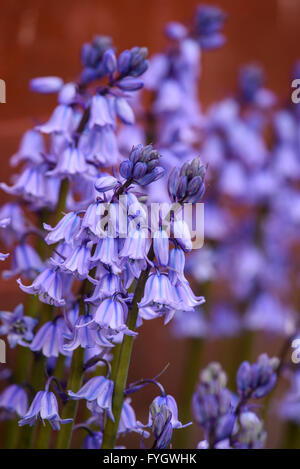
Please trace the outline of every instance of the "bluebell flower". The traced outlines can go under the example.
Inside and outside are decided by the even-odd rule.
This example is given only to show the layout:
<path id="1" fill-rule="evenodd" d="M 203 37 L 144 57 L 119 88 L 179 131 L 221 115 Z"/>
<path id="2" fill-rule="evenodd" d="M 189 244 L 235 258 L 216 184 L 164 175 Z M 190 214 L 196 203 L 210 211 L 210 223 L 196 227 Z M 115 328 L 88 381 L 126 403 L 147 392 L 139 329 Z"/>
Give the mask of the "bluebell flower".
<path id="1" fill-rule="evenodd" d="M 101 239 L 97 245 L 96 249 L 93 255 L 90 260 L 93 262 L 101 261 L 104 264 L 111 266 L 118 266 L 119 262 L 118 247 L 118 239 L 107 236 Z"/>
<path id="2" fill-rule="evenodd" d="M 69 177 L 73 176 L 87 172 L 88 168 L 83 154 L 79 148 L 72 145 L 70 145 L 59 155 L 57 163 L 53 170 L 48 171 L 47 175 L 57 176 L 61 178 Z"/>
<path id="3" fill-rule="evenodd" d="M 111 296 L 111 292 L 119 292 L 126 293 L 122 286 L 120 277 L 118 275 L 111 273 L 107 273 L 102 276 L 96 285 L 92 295 L 84 300 L 86 302 L 95 304 L 99 304 L 104 298 Z"/>
<path id="4" fill-rule="evenodd" d="M 169 258 L 169 238 L 167 233 L 165 230 L 159 229 L 154 233 L 153 238 L 153 247 L 156 258 L 160 266 L 167 266 Z"/>
<path id="5" fill-rule="evenodd" d="M 81 314 L 76 320 L 71 332 L 66 334 L 66 336 L 63 348 L 66 352 L 72 351 L 79 347 L 86 348 L 91 348 L 96 346 L 103 347 L 113 347 L 113 345 L 106 336 L 107 335 L 103 329 L 99 330 L 98 326 L 94 324 L 90 324 L 92 321 L 92 316 L 88 315 L 82 316 Z"/>
<path id="6" fill-rule="evenodd" d="M 62 267 L 64 270 L 78 276 L 79 279 L 83 279 L 87 277 L 90 269 L 90 265 L 91 253 L 90 248 L 87 242 L 85 242 L 74 249 L 71 255 L 63 262 Z"/>
<path id="7" fill-rule="evenodd" d="M 125 302 L 115 297 L 104 299 L 96 308 L 93 321 L 100 325 L 103 328 L 110 328 L 118 332 L 124 331 L 125 333 L 134 334 L 133 332 L 129 331 L 126 325 L 127 316 L 128 308 Z"/>
<path id="8" fill-rule="evenodd" d="M 109 175 L 107 176 L 103 176 L 98 179 L 95 183 L 95 187 L 97 191 L 101 192 L 105 192 L 116 188 L 119 184 L 118 180 L 114 177 Z"/>
<path id="9" fill-rule="evenodd" d="M 41 271 L 43 268 L 43 264 L 37 252 L 30 245 L 25 242 L 22 242 L 16 246 L 12 256 L 12 261 L 11 270 L 7 270 L 2 273 L 3 277 L 7 279 L 17 275 L 31 279 L 35 277 L 36 273 Z"/>
<path id="10" fill-rule="evenodd" d="M 187 280 L 186 279 L 184 275 L 185 259 L 185 255 L 182 249 L 178 247 L 174 247 L 176 248 L 171 249 L 169 253 L 168 266 L 169 267 L 168 271 L 168 275 L 170 280 L 173 285 L 177 285 L 176 284 L 179 280 L 183 282 Z"/>
<path id="11" fill-rule="evenodd" d="M 241 364 L 238 370 L 236 379 L 237 381 L 237 389 L 242 398 L 261 398 L 265 396 L 275 387 L 277 380 L 276 370 L 279 364 L 279 359 L 275 357 L 270 359 L 265 353 L 259 356 L 257 363 L 252 364 L 251 366 L 249 362 L 245 361 Z"/>
<path id="12" fill-rule="evenodd" d="M 58 406 L 56 398 L 53 392 L 47 391 L 39 391 L 36 395 L 30 407 L 22 419 L 18 421 L 19 426 L 23 426 L 28 424 L 31 426 L 35 425 L 35 424 L 40 418 L 44 424 L 44 420 L 48 420 L 53 430 L 60 430 L 60 424 L 65 424 L 70 423 L 73 419 L 61 419 L 58 412 Z"/>
<path id="13" fill-rule="evenodd" d="M 114 385 L 113 381 L 110 380 L 102 376 L 97 376 L 92 378 L 84 384 L 80 390 L 76 392 L 69 390 L 68 393 L 71 399 L 79 400 L 80 399 L 85 399 L 89 402 L 95 402 L 100 408 L 107 412 L 109 417 L 114 420 L 112 412 L 112 397 Z"/>
<path id="14" fill-rule="evenodd" d="M 126 99 L 122 97 L 115 99 L 115 110 L 117 115 L 124 124 L 131 124 L 131 125 L 135 123 L 135 118 L 134 113 L 131 107 L 128 103 Z"/>
<path id="15" fill-rule="evenodd" d="M 208 367 L 204 369 L 200 375 L 200 380 L 193 397 L 193 414 L 196 421 L 203 429 L 206 440 L 215 447 L 217 443 L 230 437 L 232 433 L 235 424 L 236 418 L 232 395 L 226 387 L 227 377 L 218 363 L 211 363 Z"/>
<path id="16" fill-rule="evenodd" d="M 43 162 L 44 155 L 46 154 L 46 150 L 44 142 L 43 137 L 38 131 L 34 130 L 30 130 L 25 132 L 22 138 L 18 151 L 12 156 L 11 160 L 11 164 L 14 166 L 24 161 L 30 162 L 34 164 L 39 164 Z"/>
<path id="17" fill-rule="evenodd" d="M 24 416 L 28 407 L 28 400 L 26 392 L 23 387 L 14 384 L 7 387 L 0 395 L 0 410 L 1 414 L 4 413 L 4 416 L 10 418 L 14 418 L 16 413 L 20 417 Z"/>
<path id="18" fill-rule="evenodd" d="M 101 127 L 109 125 L 110 126 L 115 127 L 115 120 L 110 100 L 110 98 L 98 94 L 92 98 L 91 103 L 91 107 L 89 123 L 89 128 L 97 127 Z"/>
<path id="19" fill-rule="evenodd" d="M 26 293 L 31 294 L 38 294 L 41 302 L 57 306 L 62 306 L 65 304 L 65 300 L 62 298 L 63 288 L 63 274 L 59 270 L 51 268 L 47 268 L 39 274 L 30 286 L 23 285 L 21 279 L 18 279 L 17 282 L 22 290 Z"/>
<path id="20" fill-rule="evenodd" d="M 145 438 L 149 437 L 149 433 L 144 430 L 144 426 L 138 421 L 136 420 L 136 416 L 133 408 L 131 404 L 131 398 L 126 398 L 123 403 L 119 424 L 118 431 L 118 435 L 126 434 L 133 432 L 141 434 Z"/>
<path id="21" fill-rule="evenodd" d="M 25 167 L 23 171 L 18 177 L 18 178 L 13 186 L 9 186 L 5 183 L 1 183 L 0 187 L 6 192 L 13 195 L 21 195 L 27 200 L 39 203 L 44 202 L 46 198 L 46 177 L 45 175 L 46 167 L 42 165 L 37 166 L 30 164 Z"/>
<path id="22" fill-rule="evenodd" d="M 239 449 L 262 449 L 266 440 L 267 435 L 266 434 L 263 423 L 254 412 L 246 411 L 241 414 L 239 418 L 238 433 L 234 437 L 234 448 Z"/>
<path id="23" fill-rule="evenodd" d="M 102 445 L 103 436 L 102 432 L 90 431 L 83 441 L 83 449 L 94 449 L 98 450 L 101 449 Z"/>
<path id="24" fill-rule="evenodd" d="M 165 404 L 158 405 L 157 401 L 153 401 L 150 407 L 150 415 L 149 422 L 152 429 L 153 434 L 155 438 L 155 442 L 153 447 L 156 449 L 163 449 L 167 448 L 171 440 L 173 431 L 173 427 L 171 421 L 172 417 L 172 413 Z"/>
<path id="25" fill-rule="evenodd" d="M 48 122 L 42 125 L 36 126 L 36 129 L 43 133 L 48 134 L 55 133 L 64 134 L 68 139 L 71 133 L 74 129 L 74 115 L 73 111 L 71 107 L 66 105 L 60 104 L 55 109 L 53 113 Z"/>
<path id="26" fill-rule="evenodd" d="M 84 154 L 87 161 L 102 165 L 103 166 L 114 166 L 120 161 L 120 154 L 116 137 L 113 127 L 110 125 L 106 125 L 101 127 L 94 127 L 88 132 L 81 135 L 78 146 Z"/>
<path id="27" fill-rule="evenodd" d="M 143 308 L 149 306 L 155 306 L 159 308 L 164 307 L 172 309 L 179 309 L 182 307 L 174 295 L 174 288 L 171 283 L 167 275 L 158 273 L 152 273 L 148 278 L 145 286 L 144 295 L 140 303 L 139 304 L 139 308 Z"/>
<path id="28" fill-rule="evenodd" d="M 71 212 L 63 216 L 63 217 L 57 224 L 53 229 L 50 225 L 44 223 L 43 225 L 45 230 L 49 231 L 45 239 L 48 244 L 55 244 L 63 240 L 68 244 L 73 244 L 74 240 L 79 232 L 81 225 L 81 220 L 76 212 Z"/>
<path id="29" fill-rule="evenodd" d="M 24 308 L 22 304 L 20 304 L 12 311 L 14 312 L 0 311 L 0 317 L 2 324 L 0 327 L 0 335 L 7 335 L 7 339 L 9 343 L 10 347 L 14 348 L 17 344 L 24 345 L 28 344 L 25 342 L 30 342 L 34 336 L 33 329 L 37 323 L 37 320 L 29 316 L 24 316 Z"/>
<path id="30" fill-rule="evenodd" d="M 223 45 L 225 40 L 224 36 L 221 32 L 223 28 L 224 23 L 226 16 L 223 11 L 219 8 L 214 6 L 206 5 L 200 5 L 196 10 L 194 20 L 194 34 L 196 38 L 199 42 L 202 48 L 207 49 L 211 49 L 219 47 Z"/>
<path id="31" fill-rule="evenodd" d="M 61 89 L 63 85 L 63 81 L 61 78 L 54 76 L 48 76 L 44 77 L 40 77 L 34 78 L 30 80 L 30 89 L 35 92 L 43 94 L 47 94 L 56 93 Z"/>
<path id="32" fill-rule="evenodd" d="M 153 401 L 151 405 L 152 406 L 159 407 L 157 408 L 165 407 L 170 411 L 171 415 L 171 417 L 170 422 L 173 428 L 173 429 L 177 429 L 184 428 L 192 424 L 192 422 L 183 425 L 178 419 L 178 409 L 177 404 L 173 396 L 169 395 L 163 395 L 156 397 Z M 152 424 L 153 417 L 151 411 L 151 406 L 150 409 L 148 425 L 149 426 L 153 425 Z"/>
<path id="33" fill-rule="evenodd" d="M 64 338 L 68 331 L 63 317 L 59 317 L 59 318 L 53 321 L 49 321 L 42 325 L 35 335 L 30 345 L 29 346 L 31 350 L 35 352 L 40 351 L 47 357 L 57 357 L 61 354 L 65 355 L 69 355 L 69 350 L 64 349 Z"/>
<path id="34" fill-rule="evenodd" d="M 134 260 L 141 259 L 146 259 L 147 255 L 150 248 L 150 242 L 147 228 L 146 230 L 139 227 L 135 227 L 129 229 L 128 235 L 120 252 L 120 257 L 127 257 Z"/>

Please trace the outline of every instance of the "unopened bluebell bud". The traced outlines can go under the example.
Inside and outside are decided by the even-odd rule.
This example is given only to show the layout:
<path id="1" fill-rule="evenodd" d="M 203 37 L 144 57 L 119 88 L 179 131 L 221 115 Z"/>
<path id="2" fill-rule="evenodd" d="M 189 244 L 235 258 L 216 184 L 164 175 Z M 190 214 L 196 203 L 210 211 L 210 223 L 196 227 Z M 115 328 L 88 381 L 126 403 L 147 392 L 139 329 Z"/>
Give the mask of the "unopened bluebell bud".
<path id="1" fill-rule="evenodd" d="M 135 91 L 141 89 L 143 86 L 143 82 L 132 77 L 127 76 L 129 77 L 125 77 L 118 81 L 116 84 L 117 87 L 124 91 Z"/>
<path id="2" fill-rule="evenodd" d="M 142 156 L 144 147 L 142 146 L 144 145 L 140 144 L 132 148 L 129 158 L 131 162 L 132 161 L 133 165 L 134 164 L 139 161 L 140 161 Z"/>
<path id="3" fill-rule="evenodd" d="M 130 70 L 130 68 L 131 52 L 128 50 L 124 50 L 119 56 L 117 62 L 118 70 L 120 75 L 127 75 Z"/>
<path id="4" fill-rule="evenodd" d="M 135 164 L 133 172 L 133 177 L 137 180 L 144 176 L 146 174 L 147 170 L 147 164 L 143 162 L 140 161 Z"/>
<path id="5" fill-rule="evenodd" d="M 185 26 L 182 24 L 178 22 L 171 22 L 167 24 L 165 31 L 166 35 L 171 39 L 179 40 L 184 38 L 187 34 L 187 30 Z"/>
<path id="6" fill-rule="evenodd" d="M 130 160 L 126 160 L 121 163 L 119 170 L 120 173 L 123 178 L 128 179 L 132 176 L 133 165 L 131 161 Z"/>
<path id="7" fill-rule="evenodd" d="M 103 63 L 107 73 L 111 75 L 116 71 L 117 67 L 117 60 L 114 51 L 111 49 L 109 49 L 105 51 L 103 55 Z"/>
<path id="8" fill-rule="evenodd" d="M 60 91 L 63 86 L 63 81 L 61 78 L 54 76 L 48 76 L 46 77 L 38 77 L 31 80 L 30 81 L 30 89 L 35 92 L 43 94 L 48 94 L 55 93 L 59 91 Z"/>

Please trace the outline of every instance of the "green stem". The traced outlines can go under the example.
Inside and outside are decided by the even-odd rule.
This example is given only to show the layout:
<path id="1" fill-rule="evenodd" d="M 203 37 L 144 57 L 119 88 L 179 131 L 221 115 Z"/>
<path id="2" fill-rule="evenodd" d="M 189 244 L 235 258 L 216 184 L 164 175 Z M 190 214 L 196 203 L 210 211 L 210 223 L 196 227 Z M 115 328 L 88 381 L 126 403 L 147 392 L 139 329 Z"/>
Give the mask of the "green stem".
<path id="1" fill-rule="evenodd" d="M 124 335 L 123 341 L 120 348 L 120 353 L 119 360 L 116 359 L 112 371 L 112 377 L 115 377 L 114 384 L 114 389 L 112 403 L 112 409 L 115 421 L 108 419 L 105 426 L 103 438 L 102 449 L 113 449 L 115 445 L 118 427 L 124 399 L 124 392 L 127 380 L 133 342 L 133 336 Z M 140 302 L 144 292 L 145 284 L 149 274 L 150 266 L 148 266 L 141 274 L 137 283 L 131 307 L 128 314 L 127 326 L 131 330 L 135 330 L 138 313 L 138 303 Z M 152 247 L 149 254 L 149 259 L 153 261 L 154 255 Z"/>
<path id="2" fill-rule="evenodd" d="M 67 424 L 62 425 L 60 432 L 59 432 L 56 444 L 56 449 L 67 449 L 70 447 L 73 429 L 78 407 L 78 401 L 69 399 L 64 408 L 62 412 L 62 418 L 73 418 L 72 422 Z M 72 390 L 74 392 L 78 391 L 82 384 L 83 376 L 83 371 L 84 349 L 79 346 L 73 353 L 71 367 L 67 387 L 68 390 Z"/>

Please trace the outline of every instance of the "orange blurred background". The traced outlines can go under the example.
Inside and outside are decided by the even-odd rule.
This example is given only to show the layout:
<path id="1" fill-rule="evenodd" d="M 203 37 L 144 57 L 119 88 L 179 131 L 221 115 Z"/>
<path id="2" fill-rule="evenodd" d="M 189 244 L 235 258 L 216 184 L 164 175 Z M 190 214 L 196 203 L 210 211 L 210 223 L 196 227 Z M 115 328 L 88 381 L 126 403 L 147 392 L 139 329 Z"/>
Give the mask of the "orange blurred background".
<path id="1" fill-rule="evenodd" d="M 7 103 L 0 106 L 1 181 L 7 181 L 12 173 L 8 159 L 16 151 L 21 134 L 36 121 L 46 120 L 55 104 L 55 97 L 35 95 L 28 90 L 28 80 L 34 76 L 55 75 L 60 76 L 66 81 L 71 80 L 80 71 L 79 54 L 82 43 L 91 40 L 95 34 L 111 35 L 119 51 L 136 45 L 148 47 L 150 54 L 161 50 L 164 45 L 163 27 L 170 20 L 186 21 L 192 16 L 194 8 L 199 2 L 195 0 L 153 0 L 146 2 L 135 0 L 54 0 L 50 2 L 39 0 L 7 0 L 1 2 L 0 29 L 0 78 L 5 80 L 7 89 Z M 299 44 L 300 36 L 298 21 L 300 14 L 300 0 L 221 0 L 213 2 L 207 0 L 205 4 L 217 4 L 229 14 L 224 31 L 228 42 L 220 50 L 203 53 L 203 74 L 200 86 L 200 99 L 204 106 L 223 97 L 234 89 L 238 67 L 250 61 L 261 63 L 266 71 L 268 86 L 283 99 L 290 93 L 290 69 L 296 59 L 300 58 Z M 184 341 L 176 341 L 158 319 L 145 325 L 135 343 L 130 380 L 153 377 L 170 361 L 170 367 L 161 379 L 168 392 L 178 397 L 185 345 Z M 0 280 L 0 308 L 11 310 L 22 297 L 14 279 L 8 282 Z M 146 406 L 154 395 L 152 389 L 139 392 L 134 399 L 139 417 L 145 422 Z M 205 352 L 205 362 L 213 359 L 222 361 L 224 350 L 220 343 L 212 343 Z M 273 430 L 268 445 L 275 447 L 278 435 Z M 200 431 L 195 427 L 192 445 L 202 438 Z M 0 204 L 9 199 L 5 194 L 0 193 Z M 277 344 L 269 344 L 274 353 L 278 348 Z M 265 349 L 257 344 L 257 354 Z M 271 416 L 271 424 L 274 429 L 274 420 Z"/>

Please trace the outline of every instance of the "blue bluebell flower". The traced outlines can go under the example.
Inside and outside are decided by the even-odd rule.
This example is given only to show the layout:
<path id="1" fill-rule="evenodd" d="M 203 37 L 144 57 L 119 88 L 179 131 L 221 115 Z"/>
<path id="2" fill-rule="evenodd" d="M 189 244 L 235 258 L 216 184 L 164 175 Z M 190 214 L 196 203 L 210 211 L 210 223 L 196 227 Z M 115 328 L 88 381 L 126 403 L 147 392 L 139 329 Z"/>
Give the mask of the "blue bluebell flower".
<path id="1" fill-rule="evenodd" d="M 21 243 L 17 245 L 13 253 L 12 257 L 12 261 L 11 270 L 5 270 L 2 274 L 4 278 L 10 278 L 17 275 L 31 279 L 35 277 L 37 272 L 43 271 L 43 264 L 37 252 L 30 245 L 25 242 L 21 242 Z"/>
<path id="2" fill-rule="evenodd" d="M 68 332 L 63 316 L 53 321 L 49 321 L 42 325 L 35 335 L 30 345 L 29 346 L 31 350 L 35 352 L 40 351 L 47 357 L 57 357 L 61 354 L 66 355 L 70 355 L 69 350 L 64 349 L 64 340 L 65 336 Z"/>
<path id="3" fill-rule="evenodd" d="M 80 279 L 83 279 L 87 277 L 90 269 L 90 265 L 91 253 L 89 245 L 86 241 L 80 245 L 80 246 L 76 247 L 68 258 L 64 261 L 62 265 L 62 269 L 75 275 Z"/>
<path id="4" fill-rule="evenodd" d="M 36 129 L 43 133 L 48 134 L 57 133 L 62 134 L 69 138 L 72 131 L 75 130 L 74 127 L 75 120 L 73 111 L 71 107 L 66 105 L 60 104 L 55 109 L 52 115 L 48 121 L 44 124 L 37 126 L 36 125 Z"/>
<path id="5" fill-rule="evenodd" d="M 33 294 L 38 294 L 41 302 L 57 306 L 62 306 L 66 303 L 62 296 L 63 292 L 63 274 L 57 269 L 47 268 L 39 274 L 30 286 L 25 286 L 19 278 L 17 282 L 22 290 L 26 293 Z"/>
<path id="6" fill-rule="evenodd" d="M 279 364 L 279 359 L 275 357 L 270 359 L 265 353 L 259 356 L 257 363 L 252 364 L 251 366 L 249 362 L 245 361 L 241 364 L 238 370 L 236 379 L 237 381 L 237 389 L 242 398 L 261 398 L 265 396 L 275 387 L 277 380 L 277 375 L 276 370 Z"/>
<path id="7" fill-rule="evenodd" d="M 76 212 L 69 212 L 68 214 L 64 215 L 62 219 L 58 222 L 56 226 L 53 228 L 49 225 L 45 223 L 43 225 L 45 230 L 50 231 L 45 238 L 46 244 L 54 244 L 58 242 L 64 240 L 68 244 L 73 244 L 74 240 L 79 232 L 81 225 L 81 220 Z"/>
<path id="8" fill-rule="evenodd" d="M 53 430 L 60 430 L 60 424 L 66 424 L 71 422 L 73 420 L 71 418 L 67 419 L 61 419 L 58 412 L 58 406 L 56 398 L 54 393 L 49 391 L 39 391 L 36 395 L 30 407 L 22 419 L 18 421 L 19 426 L 29 425 L 33 426 L 40 418 L 44 424 L 44 420 L 48 420 Z"/>
<path id="9" fill-rule="evenodd" d="M 30 130 L 25 132 L 22 138 L 18 151 L 12 156 L 11 160 L 11 164 L 14 166 L 24 161 L 27 161 L 35 164 L 39 164 L 43 162 L 44 155 L 46 154 L 46 148 L 44 142 L 43 137 L 38 131 L 34 130 Z"/>
<path id="10" fill-rule="evenodd" d="M 91 323 L 93 319 L 92 316 L 88 315 L 82 316 L 82 315 L 77 318 L 71 332 L 66 334 L 65 335 L 65 341 L 63 346 L 64 350 L 68 352 L 74 350 L 79 347 L 86 348 L 92 348 L 96 346 L 103 347 L 113 347 L 113 345 L 107 337 L 107 333 L 103 329 L 99 329 L 97 325 Z"/>
<path id="11" fill-rule="evenodd" d="M 0 327 L 0 335 L 7 335 L 7 339 L 9 343 L 10 347 L 14 348 L 18 344 L 27 346 L 27 342 L 30 342 L 34 336 L 33 331 L 34 328 L 37 323 L 37 320 L 29 316 L 24 316 L 24 308 L 22 304 L 20 304 L 12 311 L 14 312 L 0 311 L 0 317 L 2 324 Z"/>
<path id="12" fill-rule="evenodd" d="M 107 412 L 108 415 L 113 421 L 114 419 L 112 412 L 112 397 L 114 385 L 113 381 L 110 380 L 102 376 L 97 376 L 92 378 L 84 384 L 80 390 L 76 392 L 69 390 L 68 393 L 71 399 L 79 400 L 80 399 L 85 399 L 89 402 L 95 402 L 100 408 Z"/>
<path id="13" fill-rule="evenodd" d="M 44 77 L 40 77 L 34 78 L 30 80 L 30 89 L 35 92 L 43 94 L 47 94 L 56 93 L 61 89 L 63 85 L 63 81 L 61 78 L 54 76 L 48 76 Z"/>
<path id="14" fill-rule="evenodd" d="M 28 407 L 28 400 L 26 392 L 23 387 L 15 384 L 14 384 L 7 387 L 0 395 L 0 413 L 7 418 L 14 418 L 16 413 L 20 417 L 24 416 Z"/>

